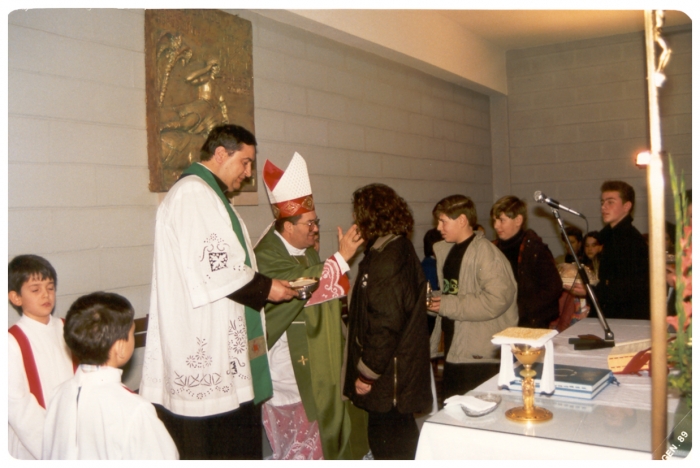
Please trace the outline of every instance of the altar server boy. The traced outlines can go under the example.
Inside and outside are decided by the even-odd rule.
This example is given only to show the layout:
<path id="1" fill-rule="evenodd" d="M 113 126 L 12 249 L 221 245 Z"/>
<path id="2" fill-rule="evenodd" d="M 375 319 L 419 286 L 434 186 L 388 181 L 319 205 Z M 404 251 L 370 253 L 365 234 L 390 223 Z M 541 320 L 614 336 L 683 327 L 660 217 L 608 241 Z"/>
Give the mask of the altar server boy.
<path id="1" fill-rule="evenodd" d="M 151 403 L 132 392 L 121 383 L 122 372 L 119 368 L 128 362 L 134 351 L 134 310 L 127 299 L 115 293 L 97 292 L 79 298 L 72 305 L 67 314 L 64 332 L 65 341 L 80 363 L 75 376 L 60 386 L 49 404 L 44 430 L 43 459 L 179 459 L 176 446 L 155 411 Z"/>
<path id="2" fill-rule="evenodd" d="M 19 255 L 11 260 L 8 266 L 8 298 L 12 306 L 22 317 L 8 331 L 8 452 L 15 459 L 40 459 L 41 455 L 46 403 L 60 384 L 72 377 L 73 369 L 70 352 L 64 341 L 62 320 L 52 316 L 55 304 L 57 276 L 55 270 L 47 260 L 35 255 Z"/>

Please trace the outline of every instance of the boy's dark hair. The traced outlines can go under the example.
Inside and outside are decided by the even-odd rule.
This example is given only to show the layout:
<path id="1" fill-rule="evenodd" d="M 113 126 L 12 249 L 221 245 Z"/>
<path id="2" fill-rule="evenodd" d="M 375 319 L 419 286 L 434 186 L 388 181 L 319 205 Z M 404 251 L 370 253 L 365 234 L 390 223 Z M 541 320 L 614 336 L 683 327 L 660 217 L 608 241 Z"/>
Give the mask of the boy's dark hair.
<path id="1" fill-rule="evenodd" d="M 134 316 L 134 311 L 129 301 L 122 296 L 114 293 L 96 292 L 78 298 L 71 306 L 67 314 L 64 326 L 64 338 L 70 350 L 81 364 L 101 365 L 108 361 L 110 349 L 116 341 L 128 339 Z"/>
<path id="2" fill-rule="evenodd" d="M 230 124 L 226 125 L 221 125 L 213 128 L 207 138 L 200 151 L 200 161 L 209 161 L 217 148 L 221 146 L 230 151 L 236 151 L 240 150 L 243 144 L 257 146 L 257 142 L 255 136 L 248 130 L 240 126 Z"/>
<path id="3" fill-rule="evenodd" d="M 571 236 L 576 237 L 579 243 L 583 243 L 583 234 L 582 230 L 577 227 L 573 226 L 569 226 L 565 228 L 565 232 L 567 237 Z M 562 240 L 564 240 L 563 235 L 562 236 Z"/>
<path id="4" fill-rule="evenodd" d="M 606 192 L 614 191 L 618 192 L 623 204 L 627 202 L 631 202 L 631 206 L 630 213 L 634 212 L 635 200 L 635 192 L 633 187 L 627 183 L 623 181 L 615 180 L 609 180 L 611 181 L 606 181 L 602 184 L 600 189 L 601 193 Z"/>
<path id="5" fill-rule="evenodd" d="M 509 218 L 514 219 L 519 215 L 521 215 L 523 220 L 523 226 L 526 226 L 527 222 L 527 206 L 524 201 L 512 195 L 501 197 L 501 198 L 495 202 L 490 211 L 491 220 L 498 218 L 503 213 Z"/>
<path id="6" fill-rule="evenodd" d="M 426 232 L 423 239 L 424 247 L 424 253 L 425 257 L 430 257 L 434 255 L 433 244 L 442 240 L 442 236 L 439 230 L 434 227 Z"/>
<path id="7" fill-rule="evenodd" d="M 590 231 L 584 235 L 583 239 L 584 243 L 584 248 L 585 246 L 585 240 L 590 237 L 591 238 L 595 239 L 598 243 L 598 244 L 602 246 L 603 245 L 601 239 L 601 237 L 599 231 Z"/>
<path id="8" fill-rule="evenodd" d="M 37 276 L 41 280 L 49 279 L 54 281 L 54 287 L 57 287 L 57 275 L 55 270 L 47 260 L 40 256 L 28 254 L 29 255 L 20 255 L 13 258 L 8 265 L 8 293 L 13 291 L 20 295 L 22 285 L 33 277 Z M 21 314 L 22 308 L 11 304 L 13 308 Z"/>
<path id="9" fill-rule="evenodd" d="M 467 196 L 456 194 L 444 198 L 437 203 L 432 212 L 434 218 L 437 220 L 441 214 L 444 214 L 451 219 L 457 219 L 460 215 L 464 214 L 468 221 L 470 226 L 475 229 L 477 222 L 477 215 L 475 206 L 472 200 Z"/>

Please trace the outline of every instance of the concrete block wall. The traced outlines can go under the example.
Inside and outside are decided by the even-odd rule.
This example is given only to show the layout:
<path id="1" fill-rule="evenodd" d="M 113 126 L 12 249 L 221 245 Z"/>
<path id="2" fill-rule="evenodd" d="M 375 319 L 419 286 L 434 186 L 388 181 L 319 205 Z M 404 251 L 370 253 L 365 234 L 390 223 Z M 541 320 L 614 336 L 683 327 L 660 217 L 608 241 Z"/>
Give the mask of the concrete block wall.
<path id="1" fill-rule="evenodd" d="M 58 270 L 57 316 L 64 316 L 71 303 L 80 295 L 100 289 L 124 294 L 133 304 L 139 317 L 147 314 L 150 295 L 155 212 L 162 195 L 148 192 L 143 10 L 92 9 L 17 10 L 8 15 L 9 56 L 8 259 L 25 252 L 45 256 Z M 351 220 L 350 196 L 357 187 L 374 182 L 387 183 L 409 201 L 417 222 L 413 241 L 422 258 L 422 236 L 431 224 L 431 209 L 440 198 L 455 193 L 466 193 L 476 201 L 481 221 L 485 220 L 492 202 L 488 97 L 372 55 L 244 11 L 232 11 L 253 22 L 255 119 L 255 131 L 259 141 L 258 168 L 268 159 L 284 168 L 296 150 L 307 159 L 322 229 L 322 255 L 330 255 L 337 247 L 335 226 L 349 227 Z M 259 206 L 237 206 L 254 241 L 273 219 L 263 187 L 258 192 Z M 8 326 L 18 319 L 16 312 L 8 310 Z"/>
<path id="2" fill-rule="evenodd" d="M 159 196 L 148 191 L 145 115 L 145 85 L 143 11 L 125 10 L 35 10 L 16 10 L 8 15 L 8 108 L 9 151 L 8 159 L 8 258 L 27 252 L 45 256 L 57 270 L 58 280 L 56 315 L 64 316 L 71 303 L 80 295 L 98 290 L 113 291 L 127 296 L 140 316 L 147 314 L 150 292 L 154 220 Z M 9 309 L 8 326 L 19 318 L 13 309 Z"/>
<path id="3" fill-rule="evenodd" d="M 599 209 L 600 185 L 606 179 L 623 179 L 635 188 L 637 200 L 633 222 L 642 233 L 648 232 L 646 170 L 635 167 L 634 154 L 649 147 L 644 39 L 642 33 L 636 33 L 507 52 L 511 192 L 527 201 L 529 206 L 529 225 L 545 239 L 555 256 L 565 253 L 558 235 L 559 230 L 549 208 L 534 202 L 533 193 L 538 190 L 587 215 L 589 230 L 602 229 Z M 674 53 L 666 70 L 668 79 L 660 94 L 660 101 L 664 147 L 672 153 L 678 172 L 684 168 L 687 187 L 691 187 L 692 120 L 691 97 L 691 70 L 692 32 L 686 29 L 673 29 L 664 36 Z M 666 219 L 674 220 L 670 187 L 667 182 Z M 586 229 L 585 222 L 574 216 L 561 212 L 565 222 Z"/>
<path id="4" fill-rule="evenodd" d="M 337 249 L 336 226 L 348 227 L 352 223 L 350 198 L 354 190 L 369 183 L 382 182 L 392 187 L 407 200 L 413 211 L 416 223 L 413 241 L 418 253 L 422 258 L 422 236 L 432 225 L 431 211 L 437 200 L 454 193 L 465 193 L 473 198 L 483 219 L 487 217 L 491 202 L 491 160 L 488 97 L 372 55 L 241 10 L 230 11 L 253 22 L 253 62 L 255 78 L 256 125 L 259 169 L 267 158 L 280 167 L 285 167 L 296 150 L 307 160 L 321 227 L 321 255 L 329 255 Z M 254 239 L 270 221 L 267 195 L 262 189 L 259 193 L 260 207 L 239 206 Z"/>

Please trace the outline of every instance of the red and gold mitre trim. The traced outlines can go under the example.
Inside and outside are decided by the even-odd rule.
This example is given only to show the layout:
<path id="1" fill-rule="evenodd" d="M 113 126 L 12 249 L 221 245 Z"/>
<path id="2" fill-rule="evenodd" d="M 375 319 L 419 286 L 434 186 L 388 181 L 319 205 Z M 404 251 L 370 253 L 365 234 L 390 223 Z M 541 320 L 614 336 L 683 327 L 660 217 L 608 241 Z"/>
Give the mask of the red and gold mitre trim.
<path id="1" fill-rule="evenodd" d="M 308 195 L 299 198 L 278 203 L 272 204 L 273 213 L 276 219 L 284 218 L 303 214 L 315 210 L 313 195 Z"/>

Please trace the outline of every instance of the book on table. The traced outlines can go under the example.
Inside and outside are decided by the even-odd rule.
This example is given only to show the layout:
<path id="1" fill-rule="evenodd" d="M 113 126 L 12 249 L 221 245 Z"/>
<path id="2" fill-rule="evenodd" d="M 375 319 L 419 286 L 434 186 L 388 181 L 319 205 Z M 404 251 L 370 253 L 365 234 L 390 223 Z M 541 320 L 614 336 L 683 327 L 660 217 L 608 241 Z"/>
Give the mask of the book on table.
<path id="1" fill-rule="evenodd" d="M 606 386 L 614 380 L 612 373 L 609 369 L 595 368 L 561 364 L 555 364 L 554 368 L 555 390 L 553 395 L 585 399 L 592 399 L 600 393 Z M 516 379 L 510 383 L 510 390 L 522 390 L 522 378 L 519 373 L 523 368 L 522 364 L 515 369 Z M 540 394 L 540 380 L 542 369 L 542 363 L 538 362 L 533 365 L 532 369 L 537 373 L 535 377 L 535 392 Z"/>

